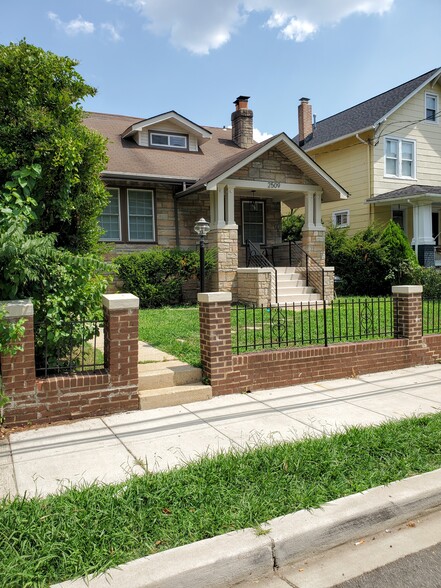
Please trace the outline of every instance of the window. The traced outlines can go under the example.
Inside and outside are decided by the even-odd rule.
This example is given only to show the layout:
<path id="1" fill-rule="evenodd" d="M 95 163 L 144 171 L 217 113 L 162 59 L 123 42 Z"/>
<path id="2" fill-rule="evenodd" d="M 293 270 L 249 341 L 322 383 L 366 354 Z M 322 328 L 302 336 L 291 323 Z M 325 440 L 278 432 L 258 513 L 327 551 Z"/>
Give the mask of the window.
<path id="1" fill-rule="evenodd" d="M 155 133 L 151 132 L 150 135 L 150 145 L 157 147 L 177 149 L 187 149 L 187 136 L 185 135 L 162 133 Z"/>
<path id="2" fill-rule="evenodd" d="M 387 138 L 385 140 L 385 176 L 401 177 L 406 178 L 415 178 L 415 142 L 406 140 Z"/>
<path id="3" fill-rule="evenodd" d="M 110 193 L 110 198 L 109 202 L 99 218 L 99 224 L 105 232 L 102 236 L 100 240 L 113 241 L 121 241 L 120 211 L 120 196 L 118 188 L 108 188 L 108 192 Z"/>
<path id="4" fill-rule="evenodd" d="M 155 230 L 154 223 L 154 210 L 153 191 L 149 190 L 129 189 L 127 191 L 128 221 L 128 233 L 129 241 L 154 241 Z"/>
<path id="5" fill-rule="evenodd" d="M 256 244 L 265 244 L 265 220 L 264 201 L 252 201 L 242 201 L 242 231 L 243 245 L 248 240 Z"/>
<path id="6" fill-rule="evenodd" d="M 438 96 L 435 94 L 425 93 L 425 120 L 431 122 L 437 122 L 438 100 Z"/>
<path id="7" fill-rule="evenodd" d="M 342 211 L 337 211 L 333 213 L 333 225 L 336 227 L 345 227 L 349 226 L 349 210 L 346 210 Z"/>
<path id="8" fill-rule="evenodd" d="M 405 210 L 400 208 L 395 208 L 393 209 L 392 210 L 392 219 L 396 224 L 400 226 L 400 227 L 406 235 L 407 234 L 406 227 L 406 219 Z"/>

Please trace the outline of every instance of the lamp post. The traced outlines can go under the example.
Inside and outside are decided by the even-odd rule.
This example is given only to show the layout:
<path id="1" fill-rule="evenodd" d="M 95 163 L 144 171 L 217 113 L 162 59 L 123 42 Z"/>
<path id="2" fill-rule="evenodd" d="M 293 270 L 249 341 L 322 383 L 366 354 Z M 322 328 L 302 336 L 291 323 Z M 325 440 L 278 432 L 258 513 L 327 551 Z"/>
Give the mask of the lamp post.
<path id="1" fill-rule="evenodd" d="M 195 232 L 199 235 L 200 239 L 199 243 L 200 257 L 200 292 L 205 292 L 205 245 L 204 238 L 208 233 L 210 229 L 209 223 L 202 217 L 200 220 L 196 222 L 194 228 Z"/>

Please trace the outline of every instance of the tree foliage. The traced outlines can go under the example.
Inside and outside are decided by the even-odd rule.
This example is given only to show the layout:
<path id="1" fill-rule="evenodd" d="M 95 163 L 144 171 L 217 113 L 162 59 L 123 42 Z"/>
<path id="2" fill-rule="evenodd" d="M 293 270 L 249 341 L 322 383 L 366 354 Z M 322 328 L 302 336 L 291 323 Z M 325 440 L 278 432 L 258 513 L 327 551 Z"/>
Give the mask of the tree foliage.
<path id="1" fill-rule="evenodd" d="M 302 230 L 305 220 L 303 215 L 298 215 L 294 209 L 289 215 L 282 217 L 282 241 L 300 241 L 302 237 Z"/>
<path id="2" fill-rule="evenodd" d="M 2 90 L 0 104 L 0 187 L 11 180 L 14 172 L 26 166 L 38 164 L 41 168 L 41 173 L 33 188 L 33 197 L 36 204 L 32 221 L 33 231 L 53 234 L 59 247 L 82 253 L 96 251 L 100 230 L 96 220 L 108 201 L 108 194 L 99 176 L 106 165 L 106 145 L 102 136 L 86 128 L 82 123 L 84 113 L 81 107 L 81 100 L 96 93 L 95 89 L 87 84 L 76 70 L 78 62 L 67 57 L 61 57 L 29 44 L 24 40 L 16 44 L 0 45 L 0 86 Z"/>

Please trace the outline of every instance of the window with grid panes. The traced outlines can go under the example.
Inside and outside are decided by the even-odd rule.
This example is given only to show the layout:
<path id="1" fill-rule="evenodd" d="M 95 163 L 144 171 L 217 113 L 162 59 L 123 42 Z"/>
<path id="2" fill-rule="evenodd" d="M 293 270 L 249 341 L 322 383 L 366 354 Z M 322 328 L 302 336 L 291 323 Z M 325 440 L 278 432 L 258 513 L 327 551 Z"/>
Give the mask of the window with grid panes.
<path id="1" fill-rule="evenodd" d="M 264 202 L 260 201 L 242 201 L 242 231 L 243 245 L 248 240 L 256 244 L 265 244 L 265 217 Z"/>
<path id="2" fill-rule="evenodd" d="M 127 189 L 127 195 L 128 217 L 128 232 L 130 241 L 155 241 L 154 211 L 154 202 L 153 191 L 149 190 L 131 189 Z"/>
<path id="3" fill-rule="evenodd" d="M 110 199 L 106 207 L 103 211 L 98 220 L 100 225 L 105 232 L 101 237 L 102 240 L 111 241 L 121 241 L 120 216 L 120 196 L 118 188 L 108 188 L 108 192 L 110 193 Z"/>

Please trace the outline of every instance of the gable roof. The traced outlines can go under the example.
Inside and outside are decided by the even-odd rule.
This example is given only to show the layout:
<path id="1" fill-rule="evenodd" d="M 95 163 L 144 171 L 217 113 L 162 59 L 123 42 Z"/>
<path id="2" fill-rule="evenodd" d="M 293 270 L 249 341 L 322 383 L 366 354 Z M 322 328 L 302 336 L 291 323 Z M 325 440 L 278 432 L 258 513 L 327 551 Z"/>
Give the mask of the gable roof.
<path id="1" fill-rule="evenodd" d="M 324 201 L 331 201 L 348 197 L 348 192 L 330 176 L 311 158 L 303 151 L 283 132 L 240 152 L 218 163 L 189 188 L 179 193 L 178 197 L 182 197 L 197 191 L 213 188 L 238 170 L 274 147 L 278 147 L 301 171 L 322 188 L 324 195 Z"/>
<path id="2" fill-rule="evenodd" d="M 132 136 L 137 132 L 156 124 L 171 120 L 184 130 L 189 131 L 199 136 L 200 142 L 204 142 L 211 138 L 212 133 L 206 129 L 184 117 L 175 111 L 170 111 L 135 123 L 128 127 L 122 134 L 122 138 L 126 138 Z"/>
<path id="3" fill-rule="evenodd" d="M 244 152 L 232 140 L 232 134 L 231 129 L 211 127 L 203 127 L 211 135 L 211 139 L 200 146 L 198 152 L 184 151 L 175 151 L 168 149 L 148 148 L 138 145 L 132 137 L 123 138 L 122 136 L 127 129 L 142 123 L 145 119 L 127 116 L 97 113 L 86 113 L 84 124 L 89 128 L 98 132 L 107 138 L 108 164 L 102 175 L 107 178 L 137 178 L 168 181 L 174 183 L 195 182 L 218 163 L 235 154 Z"/>
<path id="4" fill-rule="evenodd" d="M 319 146 L 374 128 L 383 120 L 419 91 L 423 87 L 441 75 L 441 67 L 429 71 L 422 75 L 350 108 L 316 123 L 313 133 L 306 138 L 303 147 L 306 151 Z M 299 140 L 298 135 L 293 140 L 298 144 Z"/>

